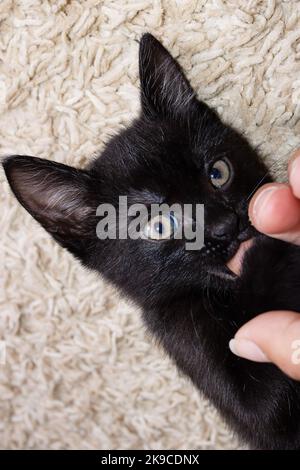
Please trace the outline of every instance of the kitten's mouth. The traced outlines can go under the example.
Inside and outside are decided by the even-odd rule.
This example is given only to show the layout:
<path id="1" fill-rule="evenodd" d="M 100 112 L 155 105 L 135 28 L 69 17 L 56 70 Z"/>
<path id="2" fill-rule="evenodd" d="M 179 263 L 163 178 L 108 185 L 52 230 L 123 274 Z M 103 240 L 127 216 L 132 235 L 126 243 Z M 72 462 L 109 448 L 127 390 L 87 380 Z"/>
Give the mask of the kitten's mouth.
<path id="1" fill-rule="evenodd" d="M 236 241 L 232 243 L 232 247 L 228 254 L 229 257 L 230 258 L 210 268 L 208 272 L 224 279 L 229 280 L 236 280 L 241 274 L 244 258 L 247 251 L 252 247 L 255 237 L 252 237 L 240 242 Z"/>
<path id="2" fill-rule="evenodd" d="M 251 238 L 242 242 L 241 242 L 237 250 L 233 256 L 226 264 L 230 271 L 236 275 L 236 276 L 240 276 L 242 268 L 244 257 L 249 248 L 253 245 L 254 239 L 255 238 Z"/>

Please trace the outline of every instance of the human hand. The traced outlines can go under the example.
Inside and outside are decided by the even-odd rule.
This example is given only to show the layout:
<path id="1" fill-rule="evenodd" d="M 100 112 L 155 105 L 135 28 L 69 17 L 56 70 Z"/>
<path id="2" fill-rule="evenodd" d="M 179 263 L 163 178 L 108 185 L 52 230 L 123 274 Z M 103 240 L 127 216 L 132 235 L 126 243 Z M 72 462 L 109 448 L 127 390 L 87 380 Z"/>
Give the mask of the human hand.
<path id="1" fill-rule="evenodd" d="M 285 311 L 272 311 L 259 315 L 241 327 L 229 344 L 231 351 L 238 356 L 257 362 L 273 362 L 288 375 L 296 380 L 300 380 L 300 313 Z M 300 245 L 300 150 L 293 155 L 288 168 L 289 184 L 271 183 L 262 186 L 254 195 L 249 206 L 249 217 L 256 229 L 272 237 Z"/>

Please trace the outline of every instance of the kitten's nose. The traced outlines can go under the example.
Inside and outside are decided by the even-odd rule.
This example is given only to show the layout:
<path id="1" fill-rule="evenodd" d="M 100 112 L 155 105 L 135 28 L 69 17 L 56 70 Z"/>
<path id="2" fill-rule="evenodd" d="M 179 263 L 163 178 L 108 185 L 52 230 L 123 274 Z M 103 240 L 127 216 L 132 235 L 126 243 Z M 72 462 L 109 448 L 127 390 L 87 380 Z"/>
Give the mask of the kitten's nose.
<path id="1" fill-rule="evenodd" d="M 211 234 L 212 238 L 222 241 L 226 241 L 231 242 L 233 238 L 237 237 L 238 229 L 238 216 L 234 213 L 230 212 L 225 214 L 214 223 L 211 229 Z"/>

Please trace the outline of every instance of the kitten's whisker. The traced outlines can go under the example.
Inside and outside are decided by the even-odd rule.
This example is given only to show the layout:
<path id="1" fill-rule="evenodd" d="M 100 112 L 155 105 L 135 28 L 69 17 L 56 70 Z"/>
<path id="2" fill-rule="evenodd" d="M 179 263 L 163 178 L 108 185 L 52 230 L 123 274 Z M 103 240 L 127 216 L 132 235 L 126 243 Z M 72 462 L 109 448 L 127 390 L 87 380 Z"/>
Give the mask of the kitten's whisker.
<path id="1" fill-rule="evenodd" d="M 250 193 L 246 199 L 247 202 L 252 196 L 255 192 L 256 190 L 267 176 L 269 176 L 269 173 L 272 168 L 276 165 L 280 165 L 280 163 L 276 161 L 270 166 L 265 174 L 259 181 L 255 186 L 253 190 Z"/>
<path id="2" fill-rule="evenodd" d="M 266 173 L 259 181 L 255 186 L 254 188 L 250 193 L 246 199 L 247 202 L 252 196 L 255 192 L 256 190 L 267 176 L 269 176 L 269 172 L 267 171 Z"/>
<path id="3" fill-rule="evenodd" d="M 199 333 L 198 333 L 194 317 L 193 311 L 192 302 L 191 303 L 190 313 L 191 317 L 192 323 L 196 336 L 199 341 L 201 341 L 201 339 Z"/>

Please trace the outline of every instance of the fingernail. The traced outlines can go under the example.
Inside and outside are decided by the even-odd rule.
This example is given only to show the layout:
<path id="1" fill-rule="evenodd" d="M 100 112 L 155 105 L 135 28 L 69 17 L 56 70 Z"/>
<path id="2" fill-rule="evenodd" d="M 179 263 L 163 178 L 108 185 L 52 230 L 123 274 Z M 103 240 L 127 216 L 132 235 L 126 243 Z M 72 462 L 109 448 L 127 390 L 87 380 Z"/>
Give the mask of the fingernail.
<path id="1" fill-rule="evenodd" d="M 299 181 L 300 169 L 300 157 L 297 157 L 292 161 L 289 174 L 291 182 L 295 177 L 295 182 L 297 182 Z"/>
<path id="2" fill-rule="evenodd" d="M 272 193 L 281 188 L 278 186 L 273 186 L 267 188 L 261 192 L 255 200 L 253 206 L 252 213 L 255 219 L 256 223 L 260 223 L 260 219 L 262 220 L 264 216 L 263 212 L 266 207 L 268 204 Z"/>
<path id="3" fill-rule="evenodd" d="M 235 338 L 230 340 L 229 347 L 232 353 L 240 357 L 257 362 L 270 362 L 269 360 L 263 352 L 257 345 L 257 344 L 247 339 L 237 339 Z"/>

